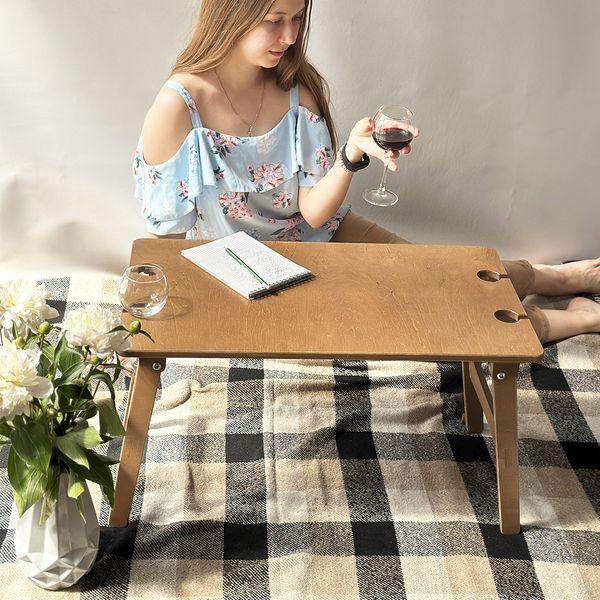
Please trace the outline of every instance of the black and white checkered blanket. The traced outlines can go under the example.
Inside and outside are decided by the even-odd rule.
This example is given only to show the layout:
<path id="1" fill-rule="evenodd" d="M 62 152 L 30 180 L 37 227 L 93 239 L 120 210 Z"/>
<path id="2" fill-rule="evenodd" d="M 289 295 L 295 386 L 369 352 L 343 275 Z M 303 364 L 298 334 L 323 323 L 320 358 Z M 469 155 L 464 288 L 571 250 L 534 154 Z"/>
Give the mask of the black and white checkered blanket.
<path id="1" fill-rule="evenodd" d="M 522 366 L 519 375 L 519 437 L 522 533 L 513 537 L 499 534 L 493 442 L 487 428 L 482 435 L 466 433 L 462 423 L 461 365 L 448 363 L 253 360 L 225 359 L 168 361 L 157 398 L 129 526 L 123 529 L 102 528 L 98 560 L 92 571 L 69 594 L 69 598 L 95 599 L 180 598 L 245 600 L 512 599 L 593 599 L 600 594 L 600 335 L 588 335 L 547 346 L 543 363 Z M 12 501 L 6 475 L 6 451 L 0 451 L 0 598 L 57 598 L 57 593 L 38 590 L 23 577 L 14 561 Z M 45 280 L 52 304 L 62 312 L 87 303 L 116 304 L 115 278 L 81 278 Z M 93 488 L 101 525 L 107 524 L 108 506 Z M 106 452 L 117 457 L 121 444 L 113 441 Z M 119 392 L 123 408 L 129 379 Z"/>

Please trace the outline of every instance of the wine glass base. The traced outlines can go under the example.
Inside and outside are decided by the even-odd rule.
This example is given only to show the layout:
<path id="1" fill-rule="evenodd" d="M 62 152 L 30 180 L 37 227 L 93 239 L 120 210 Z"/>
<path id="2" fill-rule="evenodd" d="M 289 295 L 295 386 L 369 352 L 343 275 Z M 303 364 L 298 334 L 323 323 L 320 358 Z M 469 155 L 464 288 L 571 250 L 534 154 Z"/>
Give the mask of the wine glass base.
<path id="1" fill-rule="evenodd" d="M 388 190 L 381 192 L 377 189 L 373 189 L 371 190 L 367 190 L 363 192 L 363 199 L 367 202 L 373 205 L 377 206 L 386 207 L 394 205 L 398 202 L 398 197 L 395 193 Z"/>

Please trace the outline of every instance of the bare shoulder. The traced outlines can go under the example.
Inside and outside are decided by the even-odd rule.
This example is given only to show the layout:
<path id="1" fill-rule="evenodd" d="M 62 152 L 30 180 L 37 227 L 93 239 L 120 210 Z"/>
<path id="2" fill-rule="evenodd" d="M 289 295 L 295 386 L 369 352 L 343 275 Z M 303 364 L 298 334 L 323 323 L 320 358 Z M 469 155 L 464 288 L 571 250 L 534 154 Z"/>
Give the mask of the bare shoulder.
<path id="1" fill-rule="evenodd" d="M 163 87 L 158 93 L 145 118 L 143 129 L 144 149 L 144 159 L 149 164 L 160 164 L 172 157 L 177 151 L 193 127 L 191 120 L 189 108 L 184 100 L 178 92 L 170 88 Z M 195 99 L 202 93 L 198 77 L 193 75 L 181 74 L 170 76 L 170 80 L 181 83 Z"/>
<path id="2" fill-rule="evenodd" d="M 305 86 L 299 83 L 298 85 L 299 93 L 299 104 L 307 108 L 312 112 L 320 116 L 320 110 L 316 100 L 314 96 L 310 90 Z"/>
<path id="3" fill-rule="evenodd" d="M 149 164 L 159 164 L 164 162 L 174 155 L 192 128 L 189 110 L 182 98 L 173 90 L 166 88 L 162 88 L 157 95 L 144 120 L 143 132 L 144 148 L 144 159 Z"/>
<path id="4" fill-rule="evenodd" d="M 212 80 L 211 76 L 208 72 L 195 74 L 187 73 L 176 73 L 170 76 L 169 80 L 177 82 L 184 86 L 195 100 L 210 92 L 214 88 L 214 84 Z"/>

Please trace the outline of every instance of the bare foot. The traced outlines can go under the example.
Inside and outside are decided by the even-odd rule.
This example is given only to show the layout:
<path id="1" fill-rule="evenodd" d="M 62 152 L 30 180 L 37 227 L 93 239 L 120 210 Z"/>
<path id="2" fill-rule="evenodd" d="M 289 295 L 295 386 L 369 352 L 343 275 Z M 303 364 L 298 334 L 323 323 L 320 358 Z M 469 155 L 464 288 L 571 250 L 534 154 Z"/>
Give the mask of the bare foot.
<path id="1" fill-rule="evenodd" d="M 568 312 L 583 313 L 582 316 L 589 320 L 590 331 L 600 332 L 600 304 L 592 300 L 581 297 L 576 297 L 570 301 L 566 309 Z"/>
<path id="2" fill-rule="evenodd" d="M 581 293 L 600 293 L 600 258 L 555 265 L 533 265 L 535 273 L 534 293 L 551 296 Z"/>

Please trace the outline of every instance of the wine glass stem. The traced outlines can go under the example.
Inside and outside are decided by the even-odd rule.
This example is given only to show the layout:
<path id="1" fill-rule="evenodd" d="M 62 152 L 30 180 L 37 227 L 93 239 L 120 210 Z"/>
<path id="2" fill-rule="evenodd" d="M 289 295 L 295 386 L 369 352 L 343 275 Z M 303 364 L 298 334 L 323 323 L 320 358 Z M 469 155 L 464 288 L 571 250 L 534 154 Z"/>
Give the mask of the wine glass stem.
<path id="1" fill-rule="evenodd" d="M 388 166 L 385 163 L 382 178 L 379 186 L 377 192 L 380 195 L 384 195 L 386 192 L 386 182 L 388 170 Z"/>

